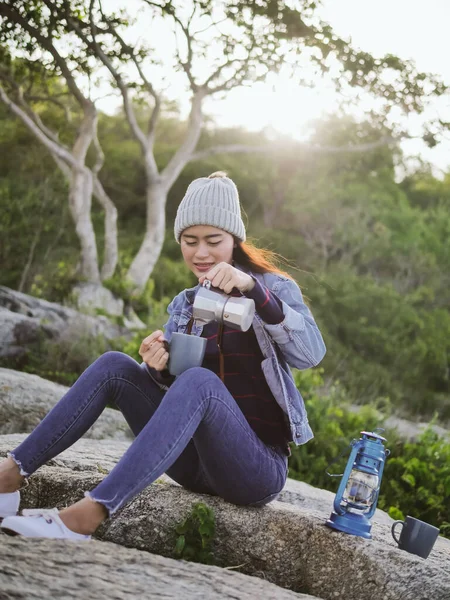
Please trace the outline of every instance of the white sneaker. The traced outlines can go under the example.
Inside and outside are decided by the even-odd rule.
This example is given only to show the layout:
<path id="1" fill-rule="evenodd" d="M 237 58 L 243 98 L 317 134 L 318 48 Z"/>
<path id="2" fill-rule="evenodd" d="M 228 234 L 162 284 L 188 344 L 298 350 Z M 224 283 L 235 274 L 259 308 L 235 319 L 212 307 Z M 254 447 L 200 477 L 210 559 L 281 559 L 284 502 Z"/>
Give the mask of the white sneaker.
<path id="1" fill-rule="evenodd" d="M 18 511 L 20 503 L 20 491 L 16 491 L 11 493 L 0 493 L 0 524 L 4 518 L 16 515 Z"/>
<path id="2" fill-rule="evenodd" d="M 21 535 L 25 537 L 44 538 L 51 538 L 79 540 L 90 540 L 91 536 L 76 533 L 67 528 L 60 518 L 58 509 L 26 509 L 22 510 L 23 516 L 16 516 L 6 517 L 1 524 L 1 530 L 5 533 L 11 535 Z"/>

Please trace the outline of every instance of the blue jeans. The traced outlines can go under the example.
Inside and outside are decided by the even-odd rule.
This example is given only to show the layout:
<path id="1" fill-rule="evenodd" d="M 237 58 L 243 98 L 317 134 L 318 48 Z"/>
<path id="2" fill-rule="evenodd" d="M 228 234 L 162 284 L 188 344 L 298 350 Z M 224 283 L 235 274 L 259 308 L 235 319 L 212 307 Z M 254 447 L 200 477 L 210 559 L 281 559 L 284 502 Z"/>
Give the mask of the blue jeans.
<path id="1" fill-rule="evenodd" d="M 106 352 L 88 368 L 27 438 L 10 455 L 20 467 L 22 474 L 28 476 L 49 460 L 68 448 L 84 434 L 98 418 L 106 406 L 114 403 L 120 409 L 136 437 L 121 459 L 101 483 L 86 495 L 105 506 L 110 516 L 165 472 L 182 486 L 195 492 L 217 495 L 232 503 L 244 505 L 263 505 L 274 499 L 283 488 L 287 475 L 287 459 L 282 449 L 273 448 L 263 443 L 252 430 L 232 396 L 216 374 L 201 367 L 189 369 L 178 377 L 167 392 L 162 391 L 149 375 L 145 365 L 140 365 L 128 355 L 118 352 Z"/>

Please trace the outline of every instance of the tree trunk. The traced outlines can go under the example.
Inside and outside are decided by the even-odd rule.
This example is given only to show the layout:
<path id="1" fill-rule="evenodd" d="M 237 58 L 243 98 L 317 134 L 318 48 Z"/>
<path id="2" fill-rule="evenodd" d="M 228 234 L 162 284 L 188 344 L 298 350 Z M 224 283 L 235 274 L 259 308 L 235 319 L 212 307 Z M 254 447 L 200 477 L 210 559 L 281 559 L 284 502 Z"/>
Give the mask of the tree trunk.
<path id="1" fill-rule="evenodd" d="M 191 101 L 191 110 L 189 118 L 189 125 L 185 139 L 161 174 L 155 178 L 153 153 L 148 150 L 145 157 L 147 182 L 147 223 L 145 236 L 140 248 L 129 269 L 127 276 L 138 291 L 142 291 L 146 284 L 160 255 L 165 237 L 165 211 L 168 192 L 185 166 L 189 162 L 199 140 L 203 120 L 202 103 L 206 93 L 206 88 L 200 88 L 194 94 Z"/>
<path id="2" fill-rule="evenodd" d="M 113 276 L 117 266 L 118 260 L 118 244 L 117 221 L 117 209 L 112 203 L 107 207 L 105 207 L 105 216 L 104 223 L 105 229 L 104 252 L 103 262 L 101 270 L 101 277 L 102 281 Z"/>
<path id="3" fill-rule="evenodd" d="M 128 270 L 127 277 L 135 286 L 137 290 L 142 291 L 143 290 L 160 255 L 165 237 L 165 208 L 167 196 L 167 187 L 159 183 L 154 184 L 150 184 L 147 191 L 147 223 L 145 236 L 138 252 Z"/>
<path id="4" fill-rule="evenodd" d="M 73 168 L 69 192 L 69 205 L 71 214 L 74 221 L 76 232 L 80 242 L 81 250 L 81 275 L 87 282 L 94 283 L 100 283 L 100 274 L 98 264 L 98 257 L 95 234 L 91 219 L 91 210 L 93 185 L 91 172 L 85 168 Z"/>
<path id="5" fill-rule="evenodd" d="M 113 276 L 118 263 L 118 243 L 117 220 L 118 215 L 116 207 L 107 194 L 97 178 L 95 176 L 94 185 L 94 195 L 103 208 L 105 213 L 104 222 L 105 235 L 104 244 L 104 253 L 103 262 L 101 270 L 101 281 Z"/>

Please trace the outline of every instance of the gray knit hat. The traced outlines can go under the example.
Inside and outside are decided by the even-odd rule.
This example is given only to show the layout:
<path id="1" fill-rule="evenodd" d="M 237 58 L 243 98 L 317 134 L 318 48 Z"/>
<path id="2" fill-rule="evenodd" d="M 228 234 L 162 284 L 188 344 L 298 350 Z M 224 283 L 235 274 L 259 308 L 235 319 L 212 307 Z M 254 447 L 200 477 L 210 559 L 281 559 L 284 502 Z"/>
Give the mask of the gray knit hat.
<path id="1" fill-rule="evenodd" d="M 245 241 L 246 237 L 245 227 L 241 217 L 241 212 L 238 191 L 233 181 L 220 171 L 209 176 L 196 179 L 189 185 L 185 195 L 178 208 L 174 226 L 175 239 L 179 242 L 181 234 L 186 228 L 196 225 L 210 225 L 228 232 L 241 241 Z"/>

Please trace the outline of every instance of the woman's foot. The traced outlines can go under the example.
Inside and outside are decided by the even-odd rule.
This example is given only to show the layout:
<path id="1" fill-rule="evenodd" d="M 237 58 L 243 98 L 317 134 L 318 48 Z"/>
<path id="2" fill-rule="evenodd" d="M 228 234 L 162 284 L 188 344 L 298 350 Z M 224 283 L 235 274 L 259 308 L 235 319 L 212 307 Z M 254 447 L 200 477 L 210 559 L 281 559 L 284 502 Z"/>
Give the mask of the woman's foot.
<path id="1" fill-rule="evenodd" d="M 86 497 L 72 505 L 60 511 L 60 517 L 64 524 L 71 530 L 80 534 L 89 535 L 93 534 L 102 522 L 108 517 L 108 513 L 105 507 L 101 504 Z"/>
<path id="2" fill-rule="evenodd" d="M 35 509 L 29 510 L 25 509 L 22 516 L 18 516 L 6 517 L 1 524 L 1 530 L 8 535 L 20 535 L 26 537 L 39 538 L 70 539 L 78 541 L 86 541 L 90 539 L 90 536 L 77 533 L 72 531 L 65 525 L 61 519 L 57 509 Z"/>
<path id="3" fill-rule="evenodd" d="M 41 509 L 23 510 L 23 516 L 8 517 L 4 519 L 1 528 L 4 532 L 10 535 L 21 535 L 25 537 L 37 537 L 88 540 L 108 514 L 104 506 L 88 498 L 84 499 L 61 511 L 54 509 Z"/>
<path id="4" fill-rule="evenodd" d="M 0 463 L 0 494 L 17 492 L 22 486 L 25 478 L 20 474 L 20 470 L 15 461 L 11 458 L 8 458 Z"/>
<path id="5" fill-rule="evenodd" d="M 12 458 L 7 458 L 0 463 L 0 524 L 4 518 L 16 515 L 18 511 L 20 503 L 20 494 L 18 490 L 23 485 L 24 477 L 20 473 L 20 469 Z"/>

